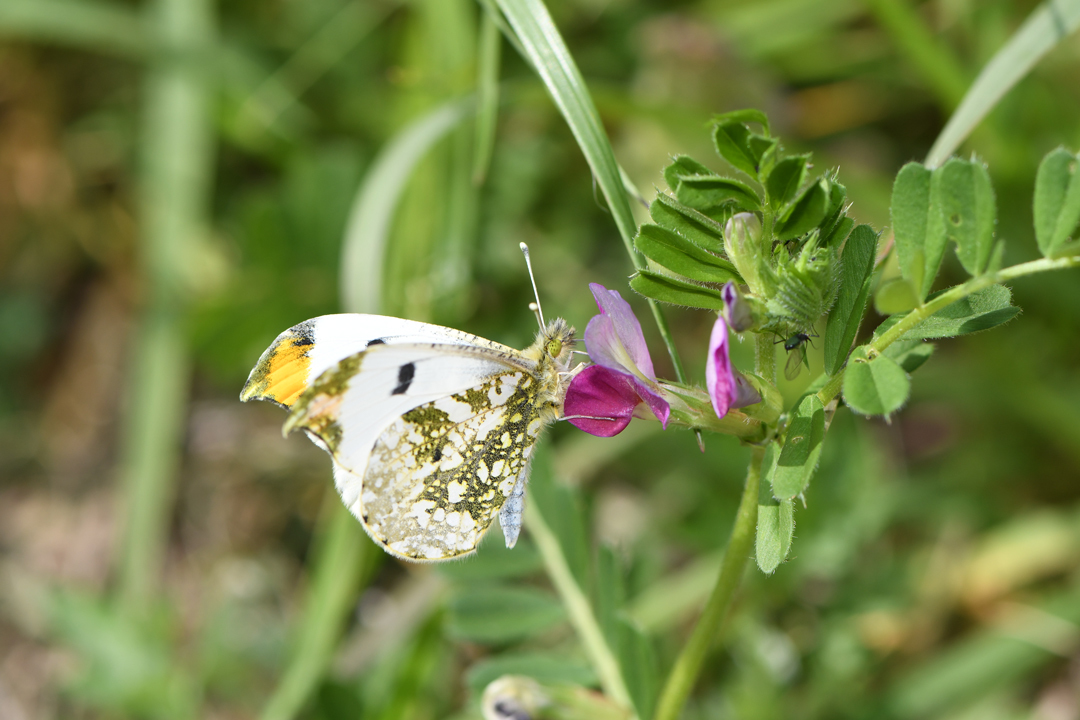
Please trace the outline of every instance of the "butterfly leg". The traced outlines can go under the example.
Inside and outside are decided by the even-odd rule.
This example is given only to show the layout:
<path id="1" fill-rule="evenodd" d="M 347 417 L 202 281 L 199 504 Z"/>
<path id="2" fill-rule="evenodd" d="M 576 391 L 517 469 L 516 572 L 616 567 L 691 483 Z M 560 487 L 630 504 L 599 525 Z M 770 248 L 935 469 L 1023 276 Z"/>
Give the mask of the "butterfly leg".
<path id="1" fill-rule="evenodd" d="M 530 467 L 528 462 L 519 475 L 511 492 L 499 512 L 499 520 L 504 536 L 507 549 L 514 547 L 519 536 L 524 508 L 525 496 L 525 486 Z"/>

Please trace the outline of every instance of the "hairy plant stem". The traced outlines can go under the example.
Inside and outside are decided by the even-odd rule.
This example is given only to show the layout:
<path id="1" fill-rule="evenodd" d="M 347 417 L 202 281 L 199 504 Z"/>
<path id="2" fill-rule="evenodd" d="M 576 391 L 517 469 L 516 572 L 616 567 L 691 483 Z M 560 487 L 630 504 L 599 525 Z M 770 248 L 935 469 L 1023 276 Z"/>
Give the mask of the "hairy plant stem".
<path id="1" fill-rule="evenodd" d="M 921 322 L 948 306 L 984 288 L 1016 278 L 1037 273 L 1080 266 L 1080 256 L 1056 258 L 1044 258 L 1016 265 L 976 277 L 963 284 L 950 289 L 909 313 L 895 325 L 869 344 L 867 352 L 871 355 L 880 353 Z M 817 395 L 822 404 L 827 404 L 841 391 L 845 368 L 830 379 Z"/>
<path id="2" fill-rule="evenodd" d="M 717 581 L 691 636 L 679 655 L 662 691 L 653 720 L 677 720 L 695 684 L 706 656 L 729 609 L 744 572 L 753 547 L 756 529 L 760 475 L 765 448 L 756 446 L 752 451 L 752 458 L 731 535 L 726 549 Z"/>
<path id="3" fill-rule="evenodd" d="M 755 369 L 758 375 L 769 383 L 776 385 L 776 348 L 773 340 L 769 335 L 762 333 L 755 333 Z"/>

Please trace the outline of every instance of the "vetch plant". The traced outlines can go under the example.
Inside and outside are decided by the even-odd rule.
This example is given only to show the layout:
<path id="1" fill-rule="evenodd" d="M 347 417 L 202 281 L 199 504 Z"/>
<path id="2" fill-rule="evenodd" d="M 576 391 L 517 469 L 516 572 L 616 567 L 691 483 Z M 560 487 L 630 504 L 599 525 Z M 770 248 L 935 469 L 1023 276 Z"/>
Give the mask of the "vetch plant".
<path id="1" fill-rule="evenodd" d="M 1019 313 L 1004 282 L 1021 276 L 1080 264 L 1076 227 L 1080 214 L 1077 156 L 1063 148 L 1048 155 L 1038 173 L 1035 195 L 1035 234 L 1044 259 L 1003 268 L 1003 240 L 995 234 L 995 198 L 988 171 L 979 159 L 952 158 L 939 167 L 910 162 L 895 177 L 888 234 L 848 218 L 847 191 L 835 170 L 814 174 L 809 154 L 787 154 L 761 111 L 744 110 L 717 116 L 711 126 L 714 149 L 736 174 L 720 173 L 695 158 L 677 155 L 663 173 L 668 189 L 649 204 L 650 222 L 635 229 L 621 173 L 578 70 L 540 0 L 497 0 L 510 34 L 546 85 L 584 152 L 636 269 L 629 286 L 648 300 L 675 367 L 675 382 L 657 378 L 639 360 L 649 355 L 634 333 L 634 362 L 612 360 L 614 345 L 588 347 L 594 365 L 584 370 L 567 393 L 567 414 L 607 418 L 591 422 L 580 416 L 570 421 L 594 435 L 615 435 L 658 394 L 671 410 L 664 425 L 735 435 L 751 448 L 751 459 L 731 535 L 712 591 L 691 634 L 667 674 L 655 706 L 641 687 L 628 702 L 625 678 L 650 676 L 641 662 L 641 637 L 629 644 L 603 629 L 604 603 L 591 612 L 553 543 L 539 540 L 548 533 L 541 513 L 535 514 L 540 550 L 608 697 L 632 716 L 676 720 L 688 699 L 751 556 L 763 573 L 771 574 L 788 557 L 794 537 L 795 498 L 812 503 L 811 483 L 834 415 L 845 406 L 858 415 L 892 417 L 910 397 L 910 375 L 933 354 L 932 340 L 991 329 Z M 665 323 L 663 304 L 717 312 L 710 344 L 705 392 L 688 380 Z M 799 398 L 785 404 L 777 387 L 777 345 L 789 353 L 789 376 L 806 364 L 806 341 L 820 335 L 825 365 Z M 741 385 L 726 353 L 729 331 L 753 338 L 756 363 Z M 960 285 L 932 292 L 945 255 L 951 246 L 970 279 Z M 993 103 L 965 101 L 961 105 L 969 130 Z M 874 309 L 888 317 L 874 330 L 864 327 L 872 293 Z M 954 149 L 964 136 L 951 131 L 948 148 Z M 1006 73 L 999 82 L 1005 88 L 1017 75 Z M 981 93 L 989 80 L 982 77 L 973 90 Z"/>
<path id="2" fill-rule="evenodd" d="M 630 279 L 630 288 L 660 303 L 716 312 L 706 363 L 705 393 L 694 385 L 657 379 L 639 323 L 618 291 L 591 285 L 600 310 L 586 329 L 586 344 L 592 363 L 574 378 L 567 392 L 565 412 L 576 427 L 604 438 L 620 433 L 634 417 L 658 419 L 663 425 L 734 434 L 754 449 L 735 529 L 712 597 L 660 696 L 656 718 L 675 718 L 685 701 L 751 552 L 762 572 L 772 574 L 787 557 L 792 545 L 797 499 L 813 498 L 810 487 L 833 416 L 844 406 L 861 416 L 890 416 L 900 410 L 910 395 L 910 375 L 932 355 L 932 340 L 987 330 L 1007 322 L 1019 312 L 1003 282 L 1023 275 L 1079 265 L 1080 181 L 1076 180 L 1077 156 L 1061 148 L 1050 153 L 1040 166 L 1035 191 L 1035 234 L 1045 258 L 1002 268 L 1003 240 L 995 235 L 995 195 L 984 163 L 955 157 L 936 170 L 911 162 L 898 173 L 892 196 L 892 243 L 868 225 L 856 225 L 847 215 L 846 192 L 834 171 L 808 178 L 809 156 L 786 156 L 761 112 L 742 111 L 717 117 L 712 130 L 717 152 L 744 177 L 723 176 L 696 160 L 681 155 L 664 171 L 671 193 L 660 193 L 649 208 L 654 223 L 640 227 L 633 246 L 651 262 Z M 819 328 L 823 331 L 824 369 L 802 396 L 786 407 L 776 385 L 778 344 L 789 354 L 796 370 L 807 362 L 804 343 Z M 728 351 L 732 331 L 754 339 L 756 354 L 754 372 L 745 375 L 732 366 Z M 961 285 L 930 292 L 950 246 L 971 278 Z M 861 331 L 874 287 L 876 308 L 889 316 L 871 333 Z M 891 254 L 897 257 L 898 274 L 886 271 Z M 738 425 L 721 424 L 740 408 Z"/>

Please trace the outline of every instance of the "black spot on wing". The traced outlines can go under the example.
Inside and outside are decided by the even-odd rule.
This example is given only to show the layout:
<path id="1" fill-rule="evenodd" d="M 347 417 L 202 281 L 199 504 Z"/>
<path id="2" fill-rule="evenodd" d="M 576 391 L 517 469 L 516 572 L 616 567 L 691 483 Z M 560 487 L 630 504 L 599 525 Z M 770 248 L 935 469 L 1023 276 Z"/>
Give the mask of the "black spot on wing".
<path id="1" fill-rule="evenodd" d="M 398 380 L 398 384 L 393 390 L 391 395 L 397 395 L 404 394 L 410 386 L 415 376 L 415 363 L 407 363 L 399 367 Z"/>
<path id="2" fill-rule="evenodd" d="M 299 347 L 314 345 L 314 320 L 308 320 L 294 326 L 294 332 L 295 338 L 292 345 Z"/>
<path id="3" fill-rule="evenodd" d="M 370 347 L 374 345 L 386 344 L 384 339 L 380 338 L 376 338 L 367 342 L 366 347 Z"/>

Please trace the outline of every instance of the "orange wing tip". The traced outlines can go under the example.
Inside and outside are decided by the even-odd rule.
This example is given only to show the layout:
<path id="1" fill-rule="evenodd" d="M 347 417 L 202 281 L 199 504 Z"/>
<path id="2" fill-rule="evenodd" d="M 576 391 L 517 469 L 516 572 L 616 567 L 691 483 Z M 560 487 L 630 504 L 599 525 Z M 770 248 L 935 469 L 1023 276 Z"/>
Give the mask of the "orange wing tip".
<path id="1" fill-rule="evenodd" d="M 300 396 L 309 386 L 310 359 L 307 354 L 314 343 L 314 324 L 310 319 L 283 332 L 263 354 L 251 372 L 240 396 L 241 401 L 262 400 L 272 402 L 287 409 L 292 407 Z"/>

